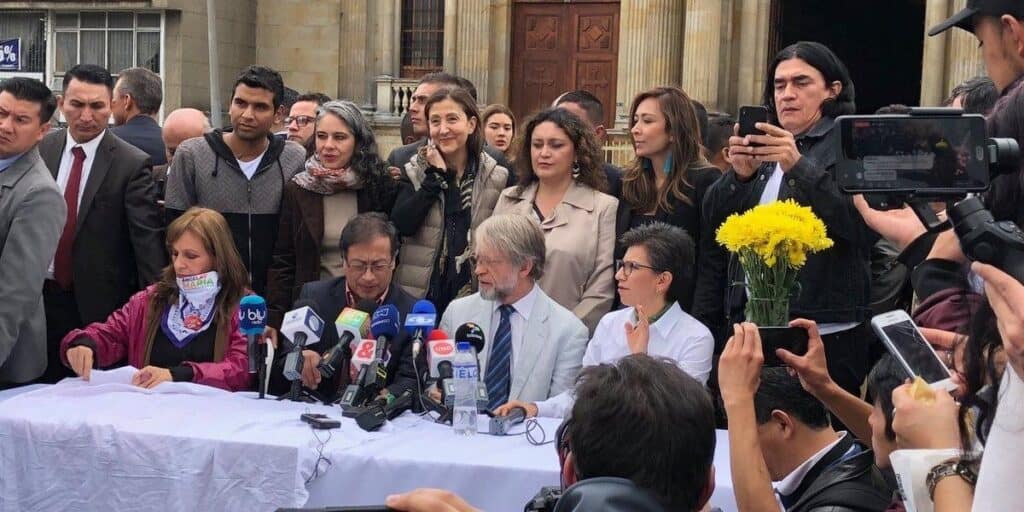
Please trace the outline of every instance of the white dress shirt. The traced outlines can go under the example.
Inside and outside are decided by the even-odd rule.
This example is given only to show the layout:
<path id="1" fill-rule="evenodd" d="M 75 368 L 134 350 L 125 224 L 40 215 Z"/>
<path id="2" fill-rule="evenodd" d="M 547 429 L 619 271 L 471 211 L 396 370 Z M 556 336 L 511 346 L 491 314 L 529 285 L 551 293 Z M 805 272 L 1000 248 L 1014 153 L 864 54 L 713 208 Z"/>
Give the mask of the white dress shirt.
<path id="1" fill-rule="evenodd" d="M 514 367 L 516 355 L 523 347 L 523 341 L 527 323 L 537 297 L 538 286 L 534 284 L 530 291 L 518 301 L 512 304 L 514 311 L 510 314 L 509 319 L 511 330 L 511 341 L 512 347 L 509 364 L 510 375 L 514 375 Z M 495 340 L 501 318 L 500 307 L 502 303 L 493 300 L 491 323 L 493 331 L 488 334 L 490 340 Z"/>
<path id="2" fill-rule="evenodd" d="M 816 464 L 831 450 L 848 435 L 845 431 L 839 433 L 835 441 L 829 444 L 817 452 L 787 475 L 774 486 L 777 493 L 783 495 L 791 495 L 799 488 L 810 469 Z"/>
<path id="3" fill-rule="evenodd" d="M 105 134 L 105 130 L 91 140 L 81 144 L 77 143 L 68 132 L 65 145 L 60 162 L 57 178 L 57 184 L 63 196 L 66 191 L 75 157 L 72 152 L 73 147 L 80 146 L 86 155 L 83 162 L 79 186 L 76 210 L 80 208 L 81 202 L 91 169 L 94 162 L 99 145 Z M 52 258 L 47 273 L 47 279 L 54 279 L 54 262 Z"/>
<path id="4" fill-rule="evenodd" d="M 674 303 L 651 327 L 647 353 L 652 356 L 672 359 L 684 371 L 702 383 L 706 383 L 711 370 L 714 339 L 707 327 L 681 309 L 678 303 Z M 629 307 L 608 313 L 602 317 L 586 350 L 582 363 L 584 367 L 605 363 L 613 363 L 631 354 L 624 326 L 627 322 L 635 323 L 634 308 Z M 574 402 L 573 389 L 535 404 L 538 408 L 538 415 L 545 417 L 564 417 L 570 410 Z"/>
<path id="5" fill-rule="evenodd" d="M 60 162 L 57 178 L 57 183 L 63 195 L 65 191 L 70 178 L 71 170 L 74 160 L 72 149 L 77 146 L 81 147 L 85 154 L 85 159 L 83 163 L 81 177 L 78 194 L 78 206 L 80 206 L 82 197 L 87 184 L 90 171 L 95 159 L 99 144 L 105 133 L 104 131 L 90 141 L 80 144 L 74 141 L 69 133 L 66 137 L 66 144 Z"/>

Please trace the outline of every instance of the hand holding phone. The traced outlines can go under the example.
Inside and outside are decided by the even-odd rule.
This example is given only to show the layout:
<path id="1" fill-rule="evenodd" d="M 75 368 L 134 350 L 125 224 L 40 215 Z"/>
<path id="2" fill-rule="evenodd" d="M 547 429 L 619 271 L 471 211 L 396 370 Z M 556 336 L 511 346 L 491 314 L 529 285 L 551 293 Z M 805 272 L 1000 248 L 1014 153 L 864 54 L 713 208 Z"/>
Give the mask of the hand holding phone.
<path id="1" fill-rule="evenodd" d="M 901 309 L 874 316 L 871 321 L 872 327 L 888 349 L 906 370 L 908 378 L 920 377 L 934 389 L 953 391 L 957 385 L 952 381 L 950 372 L 907 313 Z"/>
<path id="2" fill-rule="evenodd" d="M 738 134 L 741 138 L 750 135 L 765 135 L 765 132 L 755 127 L 757 123 L 768 123 L 768 111 L 766 107 L 762 106 L 741 106 L 739 116 L 739 130 Z M 759 143 L 751 142 L 750 146 L 755 147 L 763 146 Z"/>
<path id="3" fill-rule="evenodd" d="M 802 347 L 797 345 L 794 352 L 784 347 L 778 349 L 774 353 L 783 364 L 793 369 L 797 374 L 803 388 L 813 395 L 818 396 L 835 384 L 828 371 L 824 345 L 815 322 L 807 319 L 796 319 L 790 322 L 790 327 L 803 329 L 806 334 Z M 803 352 L 797 353 L 802 348 Z"/>

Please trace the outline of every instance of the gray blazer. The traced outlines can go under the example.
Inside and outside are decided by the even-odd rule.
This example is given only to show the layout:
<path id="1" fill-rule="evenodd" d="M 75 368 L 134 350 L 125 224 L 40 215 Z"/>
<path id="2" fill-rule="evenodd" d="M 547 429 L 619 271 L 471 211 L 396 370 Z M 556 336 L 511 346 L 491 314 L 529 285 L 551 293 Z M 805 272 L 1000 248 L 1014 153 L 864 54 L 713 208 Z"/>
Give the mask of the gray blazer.
<path id="1" fill-rule="evenodd" d="M 40 156 L 37 148 L 33 147 L 4 171 L 0 172 L 0 298 L 0 366 L 0 385 L 28 382 L 42 374 L 47 365 L 46 332 L 42 290 L 48 267 L 55 253 L 66 218 L 66 205 L 61 193 Z"/>
<path id="2" fill-rule="evenodd" d="M 538 294 L 528 321 L 527 330 L 524 334 L 522 351 L 512 354 L 514 361 L 509 394 L 509 399 L 531 402 L 542 401 L 573 387 L 575 379 L 582 365 L 582 360 L 588 341 L 588 329 L 571 311 L 561 306 L 538 288 Z M 452 301 L 444 314 L 439 328 L 453 335 L 459 326 L 466 322 L 476 323 L 482 328 L 487 338 L 483 350 L 479 355 L 481 368 L 479 375 L 485 375 L 491 340 L 497 326 L 493 325 L 491 319 L 495 303 L 482 298 L 478 293 Z"/>

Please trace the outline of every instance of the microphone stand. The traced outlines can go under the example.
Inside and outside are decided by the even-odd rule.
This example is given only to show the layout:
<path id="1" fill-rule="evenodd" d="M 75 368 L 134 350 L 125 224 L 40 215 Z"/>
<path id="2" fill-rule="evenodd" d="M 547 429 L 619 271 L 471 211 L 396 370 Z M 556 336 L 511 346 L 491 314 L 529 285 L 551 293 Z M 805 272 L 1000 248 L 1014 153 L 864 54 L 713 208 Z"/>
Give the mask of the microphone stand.
<path id="1" fill-rule="evenodd" d="M 266 389 L 266 380 L 267 362 L 266 364 L 267 351 L 266 342 L 257 344 L 257 355 L 258 359 L 257 368 L 257 379 L 258 395 L 259 399 L 265 399 Z"/>

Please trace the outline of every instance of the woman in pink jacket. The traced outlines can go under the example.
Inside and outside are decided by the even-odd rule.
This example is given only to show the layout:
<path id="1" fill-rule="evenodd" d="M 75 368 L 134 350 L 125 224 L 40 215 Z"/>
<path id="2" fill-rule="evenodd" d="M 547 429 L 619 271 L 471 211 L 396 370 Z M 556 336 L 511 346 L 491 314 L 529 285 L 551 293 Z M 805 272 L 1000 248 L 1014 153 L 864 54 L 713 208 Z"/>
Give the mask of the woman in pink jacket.
<path id="1" fill-rule="evenodd" d="M 216 211 L 193 207 L 169 225 L 167 235 L 167 243 L 172 262 L 164 270 L 160 281 L 135 294 L 121 309 L 112 313 L 106 321 L 71 331 L 62 340 L 61 349 L 62 361 L 87 381 L 92 367 L 105 368 L 126 363 L 140 369 L 133 377 L 132 384 L 150 389 L 165 381 L 194 382 L 234 391 L 249 388 L 246 342 L 239 329 L 238 306 L 250 282 L 225 219 Z"/>

